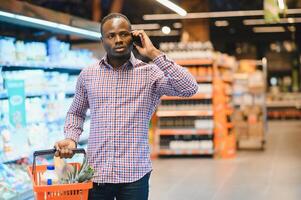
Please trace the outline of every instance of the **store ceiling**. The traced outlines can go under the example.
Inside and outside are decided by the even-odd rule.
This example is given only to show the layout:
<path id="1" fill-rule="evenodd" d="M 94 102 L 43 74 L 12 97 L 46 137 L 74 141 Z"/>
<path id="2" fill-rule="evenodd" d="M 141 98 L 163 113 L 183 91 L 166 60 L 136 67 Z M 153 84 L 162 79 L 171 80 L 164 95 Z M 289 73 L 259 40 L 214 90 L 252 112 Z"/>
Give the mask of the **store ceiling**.
<path id="1" fill-rule="evenodd" d="M 81 16 L 88 19 L 92 19 L 92 10 L 93 0 L 20 0 L 44 7 L 78 16 Z M 120 2 L 123 2 L 123 6 L 122 13 L 126 14 L 134 22 L 143 23 L 142 15 L 146 14 L 156 14 L 171 13 L 173 12 L 164 7 L 160 4 L 154 0 L 120 0 Z M 257 10 L 263 8 L 263 0 L 202 0 L 198 0 L 201 2 L 208 1 L 209 11 L 223 11 L 246 10 Z M 108 14 L 113 0 L 100 0 L 103 14 L 104 15 Z M 285 0 L 289 9 L 294 8 L 301 7 L 301 0 Z M 195 7 L 187 9 L 187 12 L 198 12 L 203 11 L 201 7 L 195 6 Z M 184 2 L 181 0 L 171 0 L 180 5 Z"/>
<path id="2" fill-rule="evenodd" d="M 282 33 L 263 33 L 259 34 L 252 31 L 254 26 L 247 26 L 243 24 L 243 20 L 246 19 L 254 18 L 258 19 L 260 17 L 237 17 L 233 18 L 228 18 L 210 19 L 210 38 L 218 44 L 215 46 L 221 46 L 221 44 L 245 41 L 258 42 L 270 40 L 288 40 L 295 39 L 295 35 L 298 41 L 300 40 L 298 34 L 301 28 L 301 23 L 294 24 L 295 28 L 295 33 L 289 31 L 288 24 L 282 24 L 286 31 Z M 22 0 L 30 3 L 58 11 L 59 11 L 88 19 L 92 19 L 93 8 L 92 10 L 93 0 Z M 143 15 L 148 14 L 161 14 L 174 13 L 154 0 L 123 0 L 122 13 L 129 17 L 129 18 L 133 24 L 150 23 L 154 21 L 143 21 Z M 207 1 L 208 3 L 208 11 L 212 12 L 217 11 L 254 10 L 259 10 L 263 8 L 263 0 L 200 0 L 200 2 Z M 101 0 L 102 14 L 103 16 L 109 13 L 112 2 L 112 0 Z M 301 8 L 301 0 L 285 0 L 289 9 L 296 8 Z M 169 25 L 175 22 L 181 22 L 181 20 L 164 20 L 155 22 L 162 26 L 165 25 Z M 174 37 L 155 38 L 158 42 L 165 41 L 179 40 L 180 36 Z M 205 10 L 200 6 L 195 6 L 192 8 L 188 8 L 186 12 L 201 12 Z M 215 21 L 226 20 L 229 25 L 225 27 L 217 27 Z M 180 4 L 184 2 L 180 0 L 173 0 L 174 3 Z M 301 14 L 295 16 L 301 17 Z"/>

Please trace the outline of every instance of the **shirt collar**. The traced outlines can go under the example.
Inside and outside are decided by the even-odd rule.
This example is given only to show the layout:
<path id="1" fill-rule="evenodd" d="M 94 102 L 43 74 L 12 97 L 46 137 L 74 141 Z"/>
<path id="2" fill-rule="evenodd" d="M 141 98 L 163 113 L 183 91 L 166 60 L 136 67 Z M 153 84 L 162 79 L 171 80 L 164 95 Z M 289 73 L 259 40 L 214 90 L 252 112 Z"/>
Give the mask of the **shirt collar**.
<path id="1" fill-rule="evenodd" d="M 137 64 L 137 60 L 134 55 L 132 51 L 129 59 L 126 63 L 125 62 L 121 68 L 125 69 L 124 68 L 130 69 L 128 68 L 132 67 L 135 67 Z M 111 68 L 112 70 L 112 66 L 108 63 L 107 54 L 105 54 L 102 58 L 99 63 L 101 65 L 106 65 L 104 66 Z"/>

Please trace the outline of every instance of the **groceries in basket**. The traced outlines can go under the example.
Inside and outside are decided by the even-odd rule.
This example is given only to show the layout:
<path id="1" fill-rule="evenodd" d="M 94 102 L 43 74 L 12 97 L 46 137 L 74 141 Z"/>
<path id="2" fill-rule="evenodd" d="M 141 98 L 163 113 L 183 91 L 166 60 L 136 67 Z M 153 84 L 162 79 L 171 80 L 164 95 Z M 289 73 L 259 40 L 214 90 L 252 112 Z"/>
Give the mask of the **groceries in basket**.
<path id="1" fill-rule="evenodd" d="M 47 169 L 41 176 L 41 184 L 44 185 L 66 184 L 77 183 L 82 183 L 90 181 L 93 177 L 94 173 L 94 169 L 88 164 L 87 157 L 84 157 L 84 159 L 82 164 L 79 169 L 76 165 L 68 164 L 65 160 L 58 157 L 54 157 L 54 165 L 49 165 L 48 164 Z"/>
<path id="2" fill-rule="evenodd" d="M 77 183 L 81 183 L 89 181 L 93 178 L 94 173 L 94 169 L 89 165 L 87 161 L 87 157 L 84 157 L 83 163 L 79 169 L 75 166 L 69 164 L 65 162 L 66 161 L 60 158 L 56 157 L 55 156 L 55 161 L 56 171 L 59 178 L 59 183 L 64 184 Z"/>
<path id="3" fill-rule="evenodd" d="M 48 164 L 47 169 L 42 175 L 41 180 L 41 184 L 44 185 L 51 185 L 58 184 L 58 177 L 55 171 L 55 167 L 53 165 L 49 165 Z"/>

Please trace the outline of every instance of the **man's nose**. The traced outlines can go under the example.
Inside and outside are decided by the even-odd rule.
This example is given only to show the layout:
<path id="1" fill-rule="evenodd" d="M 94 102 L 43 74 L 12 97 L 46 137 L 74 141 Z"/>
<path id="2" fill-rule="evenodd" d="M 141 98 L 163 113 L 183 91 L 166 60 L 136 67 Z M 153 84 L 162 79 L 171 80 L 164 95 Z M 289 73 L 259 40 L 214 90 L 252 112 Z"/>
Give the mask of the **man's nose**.
<path id="1" fill-rule="evenodd" d="M 115 42 L 121 42 L 122 40 L 122 39 L 117 33 L 116 37 Z"/>

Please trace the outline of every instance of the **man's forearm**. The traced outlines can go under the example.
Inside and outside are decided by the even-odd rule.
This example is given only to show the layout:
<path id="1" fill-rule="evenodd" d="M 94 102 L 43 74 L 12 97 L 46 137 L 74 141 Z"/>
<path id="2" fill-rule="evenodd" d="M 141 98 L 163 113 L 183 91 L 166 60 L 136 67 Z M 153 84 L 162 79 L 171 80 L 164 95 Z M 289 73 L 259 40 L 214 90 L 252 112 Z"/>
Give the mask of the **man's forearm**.
<path id="1" fill-rule="evenodd" d="M 153 60 L 157 57 L 162 54 L 162 52 L 156 48 L 154 48 L 149 55 L 149 57 L 152 61 Z"/>
<path id="2" fill-rule="evenodd" d="M 79 116 L 68 112 L 67 115 L 65 124 L 64 128 L 64 132 L 65 138 L 71 139 L 77 143 L 78 143 L 80 136 L 83 130 L 83 126 L 85 118 L 86 117 Z"/>
<path id="3" fill-rule="evenodd" d="M 188 71 L 188 70 L 178 65 L 172 60 L 168 58 L 165 54 L 162 53 L 153 60 L 156 65 L 162 70 L 165 76 L 168 80 L 168 84 L 173 88 L 167 87 L 166 90 L 170 90 L 169 91 L 165 91 L 169 94 L 171 89 L 172 90 L 176 93 L 177 96 L 191 96 L 195 94 L 198 90 L 198 85 L 195 79 Z"/>

